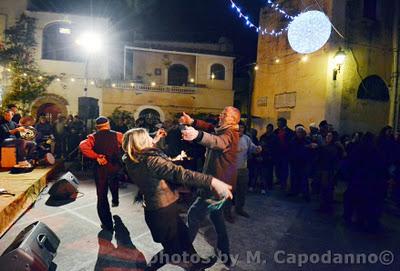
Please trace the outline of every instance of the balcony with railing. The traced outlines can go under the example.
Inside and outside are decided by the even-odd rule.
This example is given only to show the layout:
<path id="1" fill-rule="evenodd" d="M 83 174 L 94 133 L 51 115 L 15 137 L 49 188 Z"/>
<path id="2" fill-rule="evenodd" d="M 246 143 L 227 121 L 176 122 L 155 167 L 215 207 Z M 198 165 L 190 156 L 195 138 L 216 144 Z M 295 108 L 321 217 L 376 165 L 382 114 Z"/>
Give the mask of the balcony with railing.
<path id="1" fill-rule="evenodd" d="M 197 89 L 203 88 L 207 88 L 204 86 L 177 86 L 163 85 L 136 83 L 124 81 L 119 81 L 117 82 L 113 82 L 106 84 L 108 88 L 119 89 L 130 90 L 146 92 L 155 92 L 166 93 L 187 94 L 195 94 Z"/>

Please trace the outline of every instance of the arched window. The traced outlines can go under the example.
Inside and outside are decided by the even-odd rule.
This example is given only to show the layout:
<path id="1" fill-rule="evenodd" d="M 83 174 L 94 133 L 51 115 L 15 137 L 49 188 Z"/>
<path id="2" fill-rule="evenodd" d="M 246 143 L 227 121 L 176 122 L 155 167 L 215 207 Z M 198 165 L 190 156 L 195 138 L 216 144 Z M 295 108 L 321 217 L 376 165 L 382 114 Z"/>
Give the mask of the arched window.
<path id="1" fill-rule="evenodd" d="M 156 110 L 149 108 L 142 110 L 139 115 L 139 117 L 155 119 L 160 119 L 160 114 Z"/>
<path id="2" fill-rule="evenodd" d="M 184 65 L 178 64 L 174 64 L 170 66 L 168 70 L 168 85 L 182 86 L 187 84 L 188 80 L 188 74 L 189 74 L 188 70 Z"/>
<path id="3" fill-rule="evenodd" d="M 359 86 L 357 94 L 357 98 L 360 99 L 364 99 L 380 101 L 388 101 L 389 99 L 389 91 L 383 79 L 376 75 L 372 75 L 367 77 L 363 80 Z"/>
<path id="4" fill-rule="evenodd" d="M 159 129 L 154 125 L 156 125 L 161 122 L 160 117 L 160 113 L 153 109 L 149 108 L 142 110 L 139 114 L 139 120 L 140 118 L 143 122 L 140 126 L 148 129 L 151 134 Z"/>
<path id="5" fill-rule="evenodd" d="M 210 69 L 210 78 L 214 80 L 225 80 L 225 69 L 224 65 L 220 64 L 216 63 L 218 64 L 213 64 Z"/>
<path id="6" fill-rule="evenodd" d="M 42 49 L 42 59 L 54 60 L 67 61 L 82 61 L 82 56 L 78 47 L 75 43 L 76 38 L 72 24 L 64 22 L 56 22 L 47 25 L 43 30 Z"/>

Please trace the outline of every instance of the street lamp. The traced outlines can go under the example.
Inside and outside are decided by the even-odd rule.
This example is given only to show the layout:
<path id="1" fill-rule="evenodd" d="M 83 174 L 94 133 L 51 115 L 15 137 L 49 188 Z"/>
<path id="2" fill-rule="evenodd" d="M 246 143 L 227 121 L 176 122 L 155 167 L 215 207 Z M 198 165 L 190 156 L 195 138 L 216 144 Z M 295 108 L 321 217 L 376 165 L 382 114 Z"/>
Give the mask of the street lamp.
<path id="1" fill-rule="evenodd" d="M 336 66 L 333 71 L 333 80 L 337 80 L 337 75 L 340 71 L 341 70 L 341 66 L 344 64 L 346 56 L 346 53 L 342 49 L 340 46 L 339 49 L 335 54 L 334 57 L 334 62 Z"/>
<path id="2" fill-rule="evenodd" d="M 76 44 L 80 46 L 89 54 L 98 53 L 102 48 L 102 41 L 101 37 L 98 33 L 92 32 L 85 32 L 80 35 L 76 41 Z"/>
<path id="3" fill-rule="evenodd" d="M 339 49 L 336 53 L 334 57 L 334 61 L 336 65 L 337 65 L 339 70 L 340 70 L 341 65 L 343 65 L 345 60 L 346 56 L 345 52 L 339 47 Z"/>
<path id="4" fill-rule="evenodd" d="M 90 56 L 99 52 L 102 50 L 102 39 L 99 33 L 91 32 L 87 31 L 89 32 L 83 32 L 75 41 L 77 45 L 84 49 L 85 53 L 86 53 L 85 66 L 85 71 L 84 90 L 85 96 L 87 96 L 88 84 L 88 66 L 89 58 Z"/>

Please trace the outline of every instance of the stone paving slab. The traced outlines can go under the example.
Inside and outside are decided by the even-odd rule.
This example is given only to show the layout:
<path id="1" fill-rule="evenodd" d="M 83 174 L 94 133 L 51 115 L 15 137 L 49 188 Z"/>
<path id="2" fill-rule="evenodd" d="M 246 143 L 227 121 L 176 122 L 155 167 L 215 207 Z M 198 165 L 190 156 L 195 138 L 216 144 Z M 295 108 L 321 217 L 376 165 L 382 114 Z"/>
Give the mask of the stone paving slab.
<path id="1" fill-rule="evenodd" d="M 317 204 L 315 199 L 310 203 L 306 203 L 299 199 L 288 199 L 277 191 L 267 196 L 252 193 L 248 195 L 246 209 L 252 218 L 236 217 L 235 224 L 227 224 L 231 245 L 231 250 L 235 258 L 238 257 L 238 262 L 231 270 L 245 271 L 281 270 L 400 270 L 400 218 L 386 215 L 384 219 L 385 231 L 378 235 L 367 234 L 345 227 L 340 218 L 340 211 L 333 216 L 321 215 L 313 211 Z M 144 221 L 143 210 L 141 206 L 132 202 L 137 189 L 133 184 L 120 191 L 120 206 L 112 209 L 112 214 L 120 216 L 122 233 L 117 236 L 108 236 L 101 231 L 96 211 L 96 195 L 94 182 L 90 179 L 82 179 L 79 189 L 82 194 L 76 201 L 62 206 L 54 207 L 45 205 L 48 197 L 45 190 L 34 205 L 0 240 L 0 254 L 4 251 L 22 229 L 34 221 L 39 220 L 47 224 L 62 240 L 54 261 L 57 266 L 56 270 L 67 271 L 108 270 L 140 270 L 144 260 L 148 260 L 161 249 L 160 245 L 153 242 L 151 235 Z M 390 250 L 397 256 L 394 263 L 389 266 L 379 265 L 345 265 L 307 264 L 301 267 L 288 263 L 284 264 L 274 261 L 274 255 L 278 252 L 287 253 L 317 253 L 322 254 L 329 250 L 339 253 L 378 253 L 384 250 Z M 199 253 L 204 257 L 212 255 L 216 237 L 212 226 L 207 221 L 197 237 L 194 244 Z M 215 271 L 226 270 L 222 264 L 219 262 L 209 270 Z M 160 270 L 184 270 L 179 267 L 168 265 Z M 278 261 L 282 260 L 283 256 L 279 254 Z M 340 210 L 340 205 L 335 206 Z"/>

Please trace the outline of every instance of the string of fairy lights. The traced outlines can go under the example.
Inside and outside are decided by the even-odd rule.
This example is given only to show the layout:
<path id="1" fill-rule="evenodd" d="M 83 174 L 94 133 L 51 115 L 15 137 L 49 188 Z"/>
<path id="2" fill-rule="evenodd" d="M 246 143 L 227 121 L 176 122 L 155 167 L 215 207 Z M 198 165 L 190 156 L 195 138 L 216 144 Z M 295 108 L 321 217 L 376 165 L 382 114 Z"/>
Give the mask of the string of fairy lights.
<path id="1" fill-rule="evenodd" d="M 269 30 L 259 25 L 258 26 L 254 23 L 252 21 L 249 16 L 243 13 L 241 8 L 232 0 L 229 0 L 231 4 L 231 8 L 236 12 L 239 18 L 242 19 L 249 28 L 254 30 L 258 33 L 261 33 L 261 35 L 266 35 L 278 37 L 284 33 L 288 30 L 288 26 L 281 28 L 277 30 L 275 29 Z M 279 13 L 283 15 L 282 16 L 290 21 L 291 21 L 296 17 L 289 14 L 277 3 L 275 3 L 271 0 L 267 0 L 267 5 L 274 10 Z"/>
<path id="2" fill-rule="evenodd" d="M 54 78 L 54 82 L 59 82 L 65 85 L 65 84 L 69 83 L 73 83 L 81 81 L 84 83 L 87 81 L 87 84 L 92 86 L 97 85 L 99 80 L 95 79 L 86 79 L 78 76 L 70 75 L 72 76 L 67 76 L 61 75 L 63 76 L 57 76 Z M 19 76 L 28 77 L 28 76 L 32 77 L 36 77 L 36 76 L 24 72 L 20 74 L 19 75 Z M 6 68 L 5 70 L 10 76 L 12 71 L 10 68 Z M 40 75 L 36 78 L 39 80 L 43 80 L 44 78 L 44 76 Z M 111 85 L 115 85 L 114 83 Z"/>
<path id="3" fill-rule="evenodd" d="M 272 0 L 266 0 L 266 4 L 289 21 L 286 27 L 276 30 L 277 29 L 269 30 L 261 26 L 256 26 L 251 20 L 249 16 L 242 12 L 241 8 L 233 0 L 229 0 L 231 4 L 231 7 L 245 23 L 250 29 L 254 29 L 262 35 L 268 35 L 277 37 L 280 36 L 287 31 L 288 42 L 289 42 L 291 48 L 298 53 L 303 54 L 307 54 L 315 52 L 323 47 L 329 39 L 331 35 L 332 27 L 341 36 L 322 9 L 317 0 L 314 1 L 320 6 L 320 11 L 316 10 L 309 10 L 302 12 L 295 16 L 291 15 L 286 11 L 277 3 Z M 279 63 L 279 58 L 274 62 Z"/>

